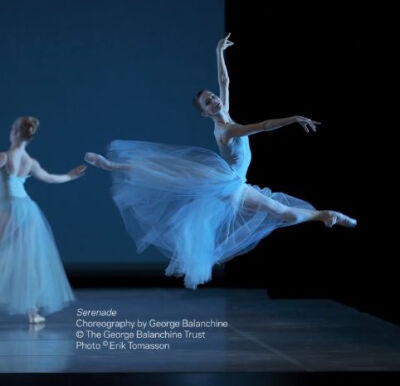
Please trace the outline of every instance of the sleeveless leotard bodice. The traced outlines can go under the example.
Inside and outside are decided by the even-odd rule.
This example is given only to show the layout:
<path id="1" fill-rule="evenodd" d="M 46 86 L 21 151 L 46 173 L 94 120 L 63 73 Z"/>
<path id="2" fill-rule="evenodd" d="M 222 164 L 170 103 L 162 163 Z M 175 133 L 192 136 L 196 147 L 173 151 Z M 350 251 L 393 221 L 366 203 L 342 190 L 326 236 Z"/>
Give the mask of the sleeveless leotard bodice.
<path id="1" fill-rule="evenodd" d="M 27 197 L 28 195 L 25 189 L 24 184 L 27 177 L 17 176 L 13 174 L 9 174 L 3 167 L 0 171 L 0 199 L 4 199 L 12 197 Z"/>
<path id="2" fill-rule="evenodd" d="M 241 137 L 234 137 L 227 146 L 219 141 L 217 143 L 219 148 L 220 154 L 225 161 L 234 169 L 239 176 L 245 180 L 247 171 L 251 161 L 251 153 L 248 136 Z"/>

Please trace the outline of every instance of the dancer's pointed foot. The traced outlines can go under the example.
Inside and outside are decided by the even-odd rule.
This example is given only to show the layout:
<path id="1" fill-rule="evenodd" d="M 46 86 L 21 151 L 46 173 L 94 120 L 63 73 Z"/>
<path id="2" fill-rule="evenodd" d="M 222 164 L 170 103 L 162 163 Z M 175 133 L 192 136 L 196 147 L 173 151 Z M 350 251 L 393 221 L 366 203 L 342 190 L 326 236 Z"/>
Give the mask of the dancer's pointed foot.
<path id="1" fill-rule="evenodd" d="M 84 157 L 84 160 L 88 163 L 94 166 L 102 169 L 108 171 L 130 171 L 133 167 L 129 164 L 125 164 L 113 162 L 109 160 L 103 156 L 99 154 L 90 152 L 87 152 Z"/>
<path id="2" fill-rule="evenodd" d="M 29 323 L 35 324 L 38 323 L 43 323 L 46 319 L 44 317 L 37 313 L 30 313 L 29 316 Z"/>
<path id="3" fill-rule="evenodd" d="M 91 152 L 87 152 L 84 157 L 84 160 L 88 163 L 94 166 L 97 166 L 99 159 L 101 156 L 98 154 Z"/>
<path id="4" fill-rule="evenodd" d="M 340 212 L 328 210 L 327 211 L 323 211 L 322 218 L 322 220 L 326 226 L 330 228 L 334 226 L 335 225 L 340 225 L 345 227 L 349 227 L 354 228 L 357 224 L 357 220 L 350 217 Z"/>

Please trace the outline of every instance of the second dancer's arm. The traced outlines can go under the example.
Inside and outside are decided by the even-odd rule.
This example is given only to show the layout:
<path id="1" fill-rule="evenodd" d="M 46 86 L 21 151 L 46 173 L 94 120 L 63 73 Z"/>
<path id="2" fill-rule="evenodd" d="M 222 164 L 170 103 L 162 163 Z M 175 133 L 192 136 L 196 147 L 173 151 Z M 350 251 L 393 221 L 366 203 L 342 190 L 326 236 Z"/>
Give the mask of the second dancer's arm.
<path id="1" fill-rule="evenodd" d="M 64 174 L 54 174 L 50 173 L 43 168 L 37 160 L 33 160 L 33 163 L 31 169 L 31 174 L 38 179 L 44 182 L 49 183 L 63 183 L 71 181 L 83 176 L 87 167 L 85 165 L 81 165 Z"/>

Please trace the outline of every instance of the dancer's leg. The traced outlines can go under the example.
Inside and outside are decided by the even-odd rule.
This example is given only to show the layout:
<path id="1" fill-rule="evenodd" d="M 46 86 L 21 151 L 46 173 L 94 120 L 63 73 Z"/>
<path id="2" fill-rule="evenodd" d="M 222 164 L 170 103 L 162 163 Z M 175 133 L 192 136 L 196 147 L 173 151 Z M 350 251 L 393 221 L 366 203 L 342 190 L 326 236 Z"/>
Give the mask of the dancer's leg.
<path id="1" fill-rule="evenodd" d="M 290 207 L 264 195 L 254 188 L 250 186 L 246 186 L 245 189 L 244 204 L 252 209 L 265 211 L 275 217 L 292 224 L 297 224 L 309 221 L 322 221 L 326 226 L 331 227 L 336 224 L 348 227 L 353 227 L 357 224 L 356 220 L 349 217 L 339 212 L 328 210 L 319 210 Z"/>
<path id="2" fill-rule="evenodd" d="M 84 160 L 90 164 L 97 167 L 108 171 L 125 170 L 125 171 L 130 170 L 132 166 L 128 164 L 124 164 L 113 162 L 104 157 L 100 155 L 95 153 L 87 152 L 85 155 Z"/>

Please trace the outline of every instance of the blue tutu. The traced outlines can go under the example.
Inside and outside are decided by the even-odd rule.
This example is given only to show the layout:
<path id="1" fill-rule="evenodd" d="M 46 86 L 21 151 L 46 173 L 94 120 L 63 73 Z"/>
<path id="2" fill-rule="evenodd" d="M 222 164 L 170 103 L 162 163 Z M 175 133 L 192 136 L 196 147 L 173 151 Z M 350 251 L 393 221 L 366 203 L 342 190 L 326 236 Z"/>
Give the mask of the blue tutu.
<path id="1" fill-rule="evenodd" d="M 49 225 L 37 204 L 28 196 L 24 188 L 25 178 L 9 174 L 2 168 L 0 172 L 0 309 L 12 314 L 25 314 L 33 310 L 37 309 L 46 314 L 58 311 L 75 299 L 68 281 Z"/>
<path id="2" fill-rule="evenodd" d="M 112 142 L 108 149 L 108 157 L 111 161 L 132 165 L 129 170 L 111 172 L 113 176 L 112 190 L 113 198 L 122 216 L 127 230 L 135 242 L 139 253 L 151 245 L 157 247 L 169 260 L 165 275 L 184 276 L 184 286 L 193 289 L 211 279 L 213 266 L 245 253 L 255 247 L 259 241 L 277 228 L 293 224 L 272 216 L 255 205 L 249 205 L 246 198 L 249 189 L 255 189 L 262 194 L 289 206 L 304 208 L 314 208 L 309 203 L 286 194 L 278 192 L 273 193 L 270 189 L 247 184 L 245 176 L 251 156 L 247 137 L 236 139 L 233 157 L 225 156 L 226 160 L 213 151 L 200 147 L 163 144 L 150 142 L 117 140 Z"/>

